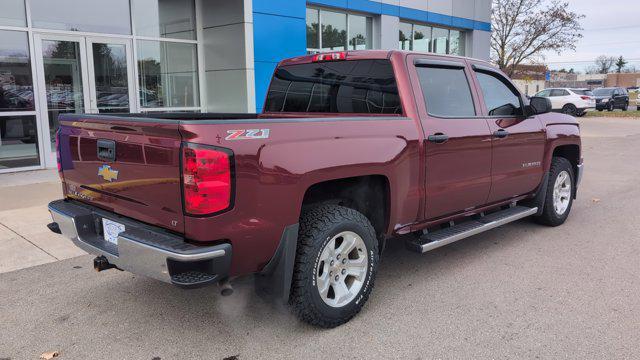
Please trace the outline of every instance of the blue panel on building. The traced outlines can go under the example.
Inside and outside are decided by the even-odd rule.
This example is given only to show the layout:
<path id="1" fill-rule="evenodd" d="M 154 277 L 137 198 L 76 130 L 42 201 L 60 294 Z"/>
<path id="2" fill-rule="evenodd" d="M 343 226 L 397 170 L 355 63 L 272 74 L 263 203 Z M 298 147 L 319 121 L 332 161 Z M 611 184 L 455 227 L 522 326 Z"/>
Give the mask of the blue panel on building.
<path id="1" fill-rule="evenodd" d="M 253 13 L 259 13 L 277 15 L 292 17 L 305 18 L 306 16 L 306 2 L 303 0 L 253 0 Z"/>

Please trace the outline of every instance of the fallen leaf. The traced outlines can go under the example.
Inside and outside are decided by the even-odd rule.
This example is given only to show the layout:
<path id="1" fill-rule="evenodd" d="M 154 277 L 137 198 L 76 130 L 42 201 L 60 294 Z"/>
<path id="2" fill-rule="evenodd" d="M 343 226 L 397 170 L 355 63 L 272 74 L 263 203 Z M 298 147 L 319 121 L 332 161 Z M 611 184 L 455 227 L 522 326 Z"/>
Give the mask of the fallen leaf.
<path id="1" fill-rule="evenodd" d="M 59 356 L 59 352 L 57 351 L 51 351 L 43 353 L 40 355 L 40 359 L 49 360 Z"/>
<path id="2" fill-rule="evenodd" d="M 593 202 L 595 203 L 600 202 L 600 199 L 598 198 L 593 198 L 592 201 Z"/>

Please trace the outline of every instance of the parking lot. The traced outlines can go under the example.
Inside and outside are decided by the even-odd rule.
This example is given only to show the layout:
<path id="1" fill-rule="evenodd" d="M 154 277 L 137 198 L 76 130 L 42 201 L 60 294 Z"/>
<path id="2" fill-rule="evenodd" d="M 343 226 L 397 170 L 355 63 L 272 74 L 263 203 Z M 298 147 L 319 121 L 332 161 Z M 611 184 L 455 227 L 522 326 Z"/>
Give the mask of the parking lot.
<path id="1" fill-rule="evenodd" d="M 637 208 L 640 201 L 640 165 L 640 118 L 581 118 L 586 172 L 568 223 L 556 228 L 542 227 L 526 219 L 422 255 L 406 251 L 401 240 L 392 242 L 383 257 L 374 292 L 361 314 L 345 325 L 331 330 L 319 330 L 297 321 L 284 306 L 261 299 L 254 294 L 252 278 L 236 280 L 232 297 L 220 297 L 216 287 L 186 291 L 156 281 L 113 270 L 97 273 L 92 269 L 91 256 L 83 254 L 55 235 L 46 232 L 46 202 L 58 195 L 59 185 L 51 178 L 32 184 L 5 183 L 0 193 L 8 201 L 0 205 L 0 240 L 5 244 L 0 256 L 0 344 L 0 359 L 37 359 L 44 351 L 59 351 L 62 359 L 292 358 L 506 358 L 637 358 L 640 339 L 640 213 Z"/>

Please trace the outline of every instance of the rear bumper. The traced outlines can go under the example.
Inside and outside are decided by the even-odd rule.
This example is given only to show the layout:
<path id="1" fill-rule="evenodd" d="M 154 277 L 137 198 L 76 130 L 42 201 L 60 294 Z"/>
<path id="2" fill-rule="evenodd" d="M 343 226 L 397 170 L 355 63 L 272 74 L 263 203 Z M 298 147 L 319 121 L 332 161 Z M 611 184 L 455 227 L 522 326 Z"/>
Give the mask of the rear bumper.
<path id="1" fill-rule="evenodd" d="M 99 256 L 104 256 L 109 263 L 120 269 L 183 287 L 198 287 L 218 282 L 228 276 L 232 257 L 232 246 L 226 243 L 213 246 L 197 246 L 184 242 L 183 238 L 158 228 L 94 207 L 76 201 L 59 200 L 50 203 L 49 208 L 52 218 L 62 234 L 73 241 L 75 245 L 87 252 Z M 118 235 L 117 245 L 104 240 L 102 233 L 102 217 L 125 225 L 126 230 Z"/>

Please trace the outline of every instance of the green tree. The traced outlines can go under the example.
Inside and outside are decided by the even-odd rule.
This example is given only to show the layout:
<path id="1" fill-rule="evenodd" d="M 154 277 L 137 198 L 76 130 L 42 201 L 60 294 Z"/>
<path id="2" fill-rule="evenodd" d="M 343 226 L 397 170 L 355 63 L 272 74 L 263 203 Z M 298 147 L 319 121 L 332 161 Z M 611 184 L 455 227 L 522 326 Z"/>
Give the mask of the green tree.
<path id="1" fill-rule="evenodd" d="M 627 64 L 627 61 L 622 57 L 624 56 L 620 56 L 617 60 L 615 64 L 616 70 L 617 73 L 621 73 L 623 69 Z"/>

